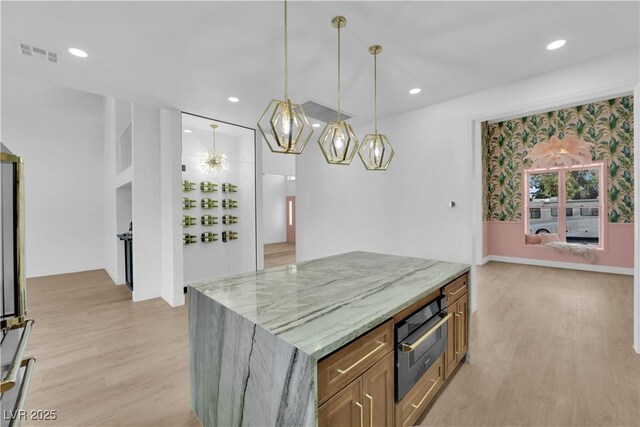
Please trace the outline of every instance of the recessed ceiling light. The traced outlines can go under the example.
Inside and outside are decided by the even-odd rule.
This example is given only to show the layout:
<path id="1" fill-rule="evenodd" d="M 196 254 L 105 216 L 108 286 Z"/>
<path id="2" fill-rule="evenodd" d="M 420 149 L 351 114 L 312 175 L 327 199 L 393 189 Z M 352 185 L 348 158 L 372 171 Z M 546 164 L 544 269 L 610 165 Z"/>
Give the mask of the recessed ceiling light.
<path id="1" fill-rule="evenodd" d="M 232 97 L 228 97 L 228 101 L 235 103 L 239 102 L 239 98 L 231 96 Z"/>
<path id="2" fill-rule="evenodd" d="M 547 45 L 546 49 L 549 50 L 554 50 L 559 48 L 565 45 L 566 41 L 567 40 L 562 39 L 551 42 Z"/>
<path id="3" fill-rule="evenodd" d="M 414 88 L 409 90 L 409 93 L 413 95 L 413 94 L 417 94 L 421 92 L 421 89 L 419 88 Z"/>
<path id="4" fill-rule="evenodd" d="M 314 123 L 313 122 L 312 127 L 316 128 L 320 127 L 320 124 L 318 123 Z"/>
<path id="5" fill-rule="evenodd" d="M 185 128 L 184 133 L 192 133 L 192 130 L 186 129 Z"/>
<path id="6" fill-rule="evenodd" d="M 80 49 L 74 48 L 69 48 L 68 51 L 73 55 L 81 58 L 85 58 L 89 55 L 86 52 Z"/>

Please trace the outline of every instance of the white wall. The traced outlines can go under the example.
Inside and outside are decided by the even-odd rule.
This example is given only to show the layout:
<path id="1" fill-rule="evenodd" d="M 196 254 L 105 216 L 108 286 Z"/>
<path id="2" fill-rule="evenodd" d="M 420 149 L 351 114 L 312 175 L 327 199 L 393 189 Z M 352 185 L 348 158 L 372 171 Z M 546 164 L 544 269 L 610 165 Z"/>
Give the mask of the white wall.
<path id="1" fill-rule="evenodd" d="M 286 183 L 286 195 L 287 197 L 292 196 L 296 196 L 297 192 L 297 188 L 296 181 L 295 179 L 291 180 L 287 180 Z"/>
<path id="2" fill-rule="evenodd" d="M 298 208 L 297 215 L 297 256 L 300 261 L 356 249 L 469 263 L 475 262 L 474 248 L 481 247 L 481 207 L 480 160 L 475 145 L 474 120 L 484 120 L 511 110 L 515 115 L 532 111 L 551 102 L 562 103 L 584 101 L 585 94 L 617 95 L 639 83 L 639 53 L 634 49 L 455 99 L 379 121 L 379 130 L 388 136 L 397 153 L 388 172 L 365 172 L 358 159 L 348 168 L 327 165 L 316 144 L 310 144 L 303 155 L 297 159 Z M 640 346 L 639 291 L 636 283 L 636 350 Z M 361 137 L 371 129 L 370 125 L 357 128 L 356 133 Z M 449 201 L 455 201 L 457 205 L 454 209 L 448 207 Z M 476 293 L 472 292 L 472 309 Z"/>
<path id="3" fill-rule="evenodd" d="M 105 221 L 104 202 L 104 167 L 102 162 L 104 129 L 103 124 L 104 97 L 99 96 L 9 74 L 2 72 L 2 133 L 3 143 L 14 152 L 25 158 L 26 276 L 30 277 L 104 268 L 103 226 Z"/>
<path id="4" fill-rule="evenodd" d="M 262 165 L 263 173 L 267 174 L 271 174 L 295 176 L 296 166 L 296 159 L 299 155 L 289 154 L 273 153 L 260 136 L 257 141 L 260 143 L 262 156 Z M 311 139 L 304 150 L 308 150 L 311 145 L 314 145 Z"/>
<path id="5" fill-rule="evenodd" d="M 510 108 L 519 109 L 524 104 L 534 105 L 549 99 L 571 98 L 580 93 L 638 82 L 638 56 L 636 51 L 629 51 L 448 101 L 379 121 L 379 130 L 388 136 L 397 152 L 388 172 L 366 172 L 357 157 L 349 167 L 327 165 L 316 144 L 310 144 L 297 162 L 298 208 L 298 259 L 303 260 L 358 249 L 470 263 L 472 259 L 472 243 L 473 125 L 472 120 Z M 357 135 L 361 137 L 372 128 L 368 125 L 356 128 Z M 448 206 L 450 200 L 458 205 L 453 209 Z"/>
<path id="6" fill-rule="evenodd" d="M 133 241 L 133 263 L 134 285 L 133 300 L 138 301 L 161 296 L 161 273 L 162 269 L 161 252 L 161 238 L 160 181 L 161 177 L 160 168 L 160 110 L 134 103 L 132 115 L 133 161 Z"/>
<path id="7" fill-rule="evenodd" d="M 161 254 L 162 272 L 161 276 L 162 284 L 162 297 L 173 306 L 184 305 L 183 278 L 182 227 L 180 227 L 182 210 L 181 202 L 182 198 L 181 184 L 182 140 L 182 123 L 181 112 L 177 110 L 161 110 L 160 115 L 160 165 L 161 173 L 160 182 L 161 204 L 161 223 L 162 237 Z"/>
<path id="8" fill-rule="evenodd" d="M 182 178 L 196 183 L 196 189 L 190 192 L 180 193 L 180 200 L 184 197 L 197 200 L 197 207 L 180 211 L 180 215 L 188 215 L 196 218 L 196 225 L 183 228 L 179 231 L 197 236 L 197 243 L 183 246 L 184 283 L 256 270 L 256 204 L 254 136 L 253 131 L 221 123 L 216 131 L 216 148 L 227 155 L 228 170 L 209 173 L 203 170 L 201 163 L 203 153 L 212 147 L 212 133 L 209 120 L 183 114 L 182 122 L 184 128 L 192 130 L 192 133 L 182 133 L 182 162 L 186 167 L 186 171 L 182 173 Z M 200 186 L 201 181 L 209 181 L 218 184 L 218 190 L 213 193 L 201 193 Z M 218 217 L 218 225 L 202 226 L 200 223 L 201 215 L 209 214 Z M 218 241 L 207 243 L 200 242 L 201 233 L 209 231 L 218 233 Z M 218 208 L 202 209 L 200 202 L 206 196 L 218 201 Z M 222 231 L 235 231 L 240 234 L 237 240 L 222 242 Z M 238 201 L 238 208 L 222 209 L 222 201 L 225 197 Z M 226 181 L 238 186 L 237 193 L 223 193 L 221 186 Z M 223 225 L 222 218 L 226 213 L 238 217 L 238 224 Z"/>
<path id="9" fill-rule="evenodd" d="M 286 177 L 282 175 L 265 174 L 263 177 L 263 238 L 264 244 L 277 243 L 286 242 Z"/>

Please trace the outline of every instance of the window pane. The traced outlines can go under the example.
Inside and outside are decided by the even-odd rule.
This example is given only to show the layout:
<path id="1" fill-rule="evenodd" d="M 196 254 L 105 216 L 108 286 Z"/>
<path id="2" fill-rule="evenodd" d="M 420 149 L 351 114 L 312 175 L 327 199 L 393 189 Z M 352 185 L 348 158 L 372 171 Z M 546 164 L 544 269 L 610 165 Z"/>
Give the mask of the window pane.
<path id="1" fill-rule="evenodd" d="M 599 244 L 600 231 L 599 212 L 600 196 L 599 192 L 600 186 L 600 178 L 598 169 L 590 169 L 588 170 L 582 170 L 568 171 L 566 174 L 566 180 L 567 210 L 571 209 L 573 214 L 571 217 L 567 216 L 567 231 L 566 229 L 567 242 Z"/>
<path id="2" fill-rule="evenodd" d="M 554 233 L 558 233 L 558 219 L 557 215 L 558 201 L 558 173 L 542 173 L 540 174 L 531 174 L 529 177 L 529 203 L 530 211 L 528 227 L 529 234 Z M 532 211 L 536 212 L 535 216 Z"/>

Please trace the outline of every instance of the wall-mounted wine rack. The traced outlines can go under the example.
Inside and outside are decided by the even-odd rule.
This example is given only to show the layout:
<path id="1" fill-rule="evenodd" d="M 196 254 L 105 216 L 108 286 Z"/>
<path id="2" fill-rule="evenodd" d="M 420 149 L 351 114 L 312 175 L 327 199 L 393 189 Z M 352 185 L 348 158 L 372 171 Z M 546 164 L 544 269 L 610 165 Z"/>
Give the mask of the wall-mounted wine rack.
<path id="1" fill-rule="evenodd" d="M 206 209 L 210 209 L 218 207 L 218 201 L 214 199 L 208 198 L 203 198 L 201 201 L 201 208 Z"/>
<path id="2" fill-rule="evenodd" d="M 205 193 L 209 193 L 216 192 L 218 184 L 213 183 L 208 181 L 204 181 L 200 183 L 200 186 L 201 192 Z"/>

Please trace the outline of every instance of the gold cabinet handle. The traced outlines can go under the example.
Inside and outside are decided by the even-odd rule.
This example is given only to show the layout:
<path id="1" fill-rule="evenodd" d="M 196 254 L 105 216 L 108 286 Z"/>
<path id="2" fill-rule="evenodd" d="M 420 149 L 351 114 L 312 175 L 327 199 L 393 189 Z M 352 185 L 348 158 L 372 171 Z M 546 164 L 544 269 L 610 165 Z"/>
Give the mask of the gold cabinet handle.
<path id="1" fill-rule="evenodd" d="M 370 427 L 373 427 L 374 423 L 373 425 L 373 397 L 368 394 L 365 394 L 366 398 L 369 399 L 370 413 Z"/>
<path id="2" fill-rule="evenodd" d="M 446 322 L 451 318 L 451 314 L 449 313 L 445 316 L 429 330 L 412 344 L 409 345 L 405 343 L 401 344 L 400 349 L 401 352 L 411 352 L 415 350 L 420 344 L 428 338 L 434 333 Z"/>
<path id="3" fill-rule="evenodd" d="M 360 427 L 364 427 L 363 412 L 364 412 L 363 405 L 357 402 L 354 403 L 359 407 L 360 411 Z"/>
<path id="4" fill-rule="evenodd" d="M 436 386 L 437 382 L 436 380 L 431 379 L 430 381 L 434 382 L 427 392 L 420 401 L 416 406 L 416 404 L 412 404 L 412 406 L 414 409 L 418 409 L 429 395 L 435 386 Z"/>
<path id="5" fill-rule="evenodd" d="M 387 343 L 383 342 L 377 341 L 378 345 L 375 349 L 368 353 L 346 369 L 337 369 L 338 374 L 346 374 L 376 352 L 383 348 L 386 344 Z"/>
<path id="6" fill-rule="evenodd" d="M 456 317 L 461 317 L 461 313 L 459 312 L 455 312 L 457 313 L 454 313 Z"/>
<path id="7" fill-rule="evenodd" d="M 455 295 L 465 289 L 466 284 L 466 282 L 463 286 L 454 292 L 451 292 L 450 295 Z"/>

